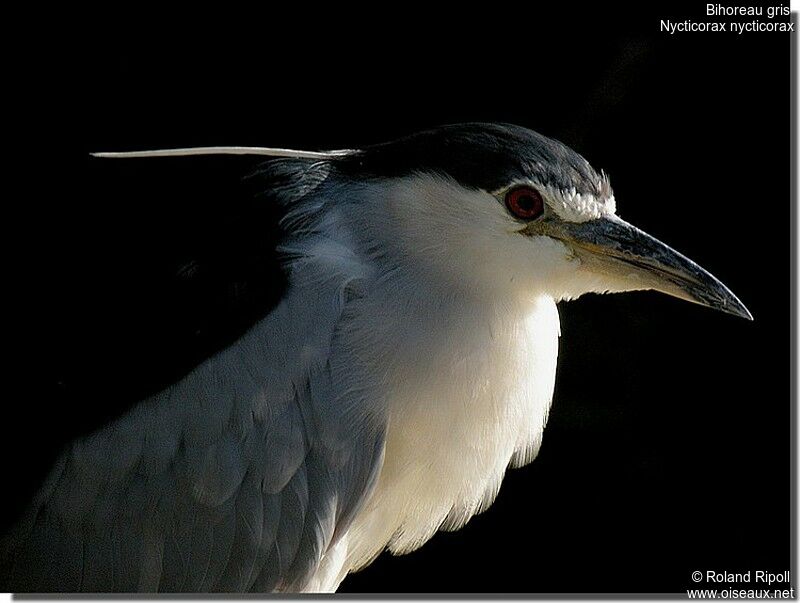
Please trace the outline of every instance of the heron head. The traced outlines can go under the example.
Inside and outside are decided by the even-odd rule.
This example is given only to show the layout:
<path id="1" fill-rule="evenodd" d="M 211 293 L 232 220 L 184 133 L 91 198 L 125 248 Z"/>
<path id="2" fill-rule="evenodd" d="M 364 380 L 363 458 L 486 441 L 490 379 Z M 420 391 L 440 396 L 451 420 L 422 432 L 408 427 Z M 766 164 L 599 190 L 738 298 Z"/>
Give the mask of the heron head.
<path id="1" fill-rule="evenodd" d="M 616 216 L 615 198 L 606 175 L 596 172 L 583 157 L 559 142 L 517 126 L 494 124 L 466 124 L 439 128 L 385 144 L 373 146 L 346 158 L 341 164 L 342 171 L 356 176 L 358 181 L 378 183 L 373 188 L 373 202 L 362 208 L 381 249 L 393 248 L 408 260 L 443 279 L 509 294 L 546 294 L 557 300 L 575 298 L 590 291 L 598 293 L 653 290 L 752 320 L 747 309 L 725 285 L 685 256 Z"/>

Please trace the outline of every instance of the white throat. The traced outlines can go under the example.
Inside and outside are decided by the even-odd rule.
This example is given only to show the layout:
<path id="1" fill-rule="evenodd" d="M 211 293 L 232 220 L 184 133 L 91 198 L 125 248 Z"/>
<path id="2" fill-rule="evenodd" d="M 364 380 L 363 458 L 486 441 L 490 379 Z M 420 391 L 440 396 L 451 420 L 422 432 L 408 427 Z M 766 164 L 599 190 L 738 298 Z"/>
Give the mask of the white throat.
<path id="1" fill-rule="evenodd" d="M 457 529 L 493 502 L 508 464 L 518 466 L 531 461 L 538 451 L 553 392 L 559 332 L 558 314 L 554 301 L 543 295 L 524 304 L 490 304 L 440 294 L 435 303 L 415 303 L 388 284 L 372 293 L 362 309 L 366 318 L 378 312 L 387 318 L 371 342 L 391 342 L 391 348 L 373 350 L 376 366 L 389 367 L 375 394 L 385 400 L 389 423 L 384 463 L 374 493 L 348 533 L 348 570 L 366 564 L 385 547 L 398 554 L 418 548 L 439 529 Z"/>

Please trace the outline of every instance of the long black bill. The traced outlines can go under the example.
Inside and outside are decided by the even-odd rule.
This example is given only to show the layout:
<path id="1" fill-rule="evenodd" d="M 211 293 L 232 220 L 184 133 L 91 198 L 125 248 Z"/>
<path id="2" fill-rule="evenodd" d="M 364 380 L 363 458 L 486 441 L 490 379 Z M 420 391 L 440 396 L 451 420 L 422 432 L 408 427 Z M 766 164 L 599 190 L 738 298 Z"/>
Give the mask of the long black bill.
<path id="1" fill-rule="evenodd" d="M 737 316 L 752 320 L 752 316 L 742 302 L 721 282 L 691 260 L 660 241 L 615 216 L 611 216 L 582 223 L 561 223 L 561 238 L 567 240 L 581 257 L 595 268 L 630 279 L 637 288 L 652 289 Z"/>

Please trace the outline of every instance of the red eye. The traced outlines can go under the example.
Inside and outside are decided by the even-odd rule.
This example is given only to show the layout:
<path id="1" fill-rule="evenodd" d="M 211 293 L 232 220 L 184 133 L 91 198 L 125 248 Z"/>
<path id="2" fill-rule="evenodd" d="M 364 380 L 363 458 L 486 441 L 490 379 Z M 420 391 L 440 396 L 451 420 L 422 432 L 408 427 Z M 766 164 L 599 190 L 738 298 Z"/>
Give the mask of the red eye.
<path id="1" fill-rule="evenodd" d="M 530 220 L 537 218 L 543 213 L 544 207 L 544 202 L 540 193 L 536 190 L 527 186 L 521 186 L 508 191 L 505 198 L 507 207 L 512 214 L 521 219 Z"/>

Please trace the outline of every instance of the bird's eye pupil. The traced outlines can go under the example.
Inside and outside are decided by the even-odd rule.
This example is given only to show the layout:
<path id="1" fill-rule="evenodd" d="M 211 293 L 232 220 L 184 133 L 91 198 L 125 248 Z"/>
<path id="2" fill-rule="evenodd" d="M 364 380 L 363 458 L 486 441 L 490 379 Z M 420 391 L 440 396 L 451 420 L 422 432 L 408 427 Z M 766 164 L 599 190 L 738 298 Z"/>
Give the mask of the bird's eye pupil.
<path id="1" fill-rule="evenodd" d="M 524 211 L 529 211 L 533 208 L 534 202 L 533 197 L 527 196 L 521 196 L 518 200 L 518 204 L 520 208 Z"/>
<path id="2" fill-rule="evenodd" d="M 526 220 L 532 220 L 537 218 L 543 213 L 544 207 L 544 202 L 540 193 L 536 190 L 527 186 L 521 186 L 510 190 L 506 195 L 506 204 L 509 210 L 515 217 Z"/>

